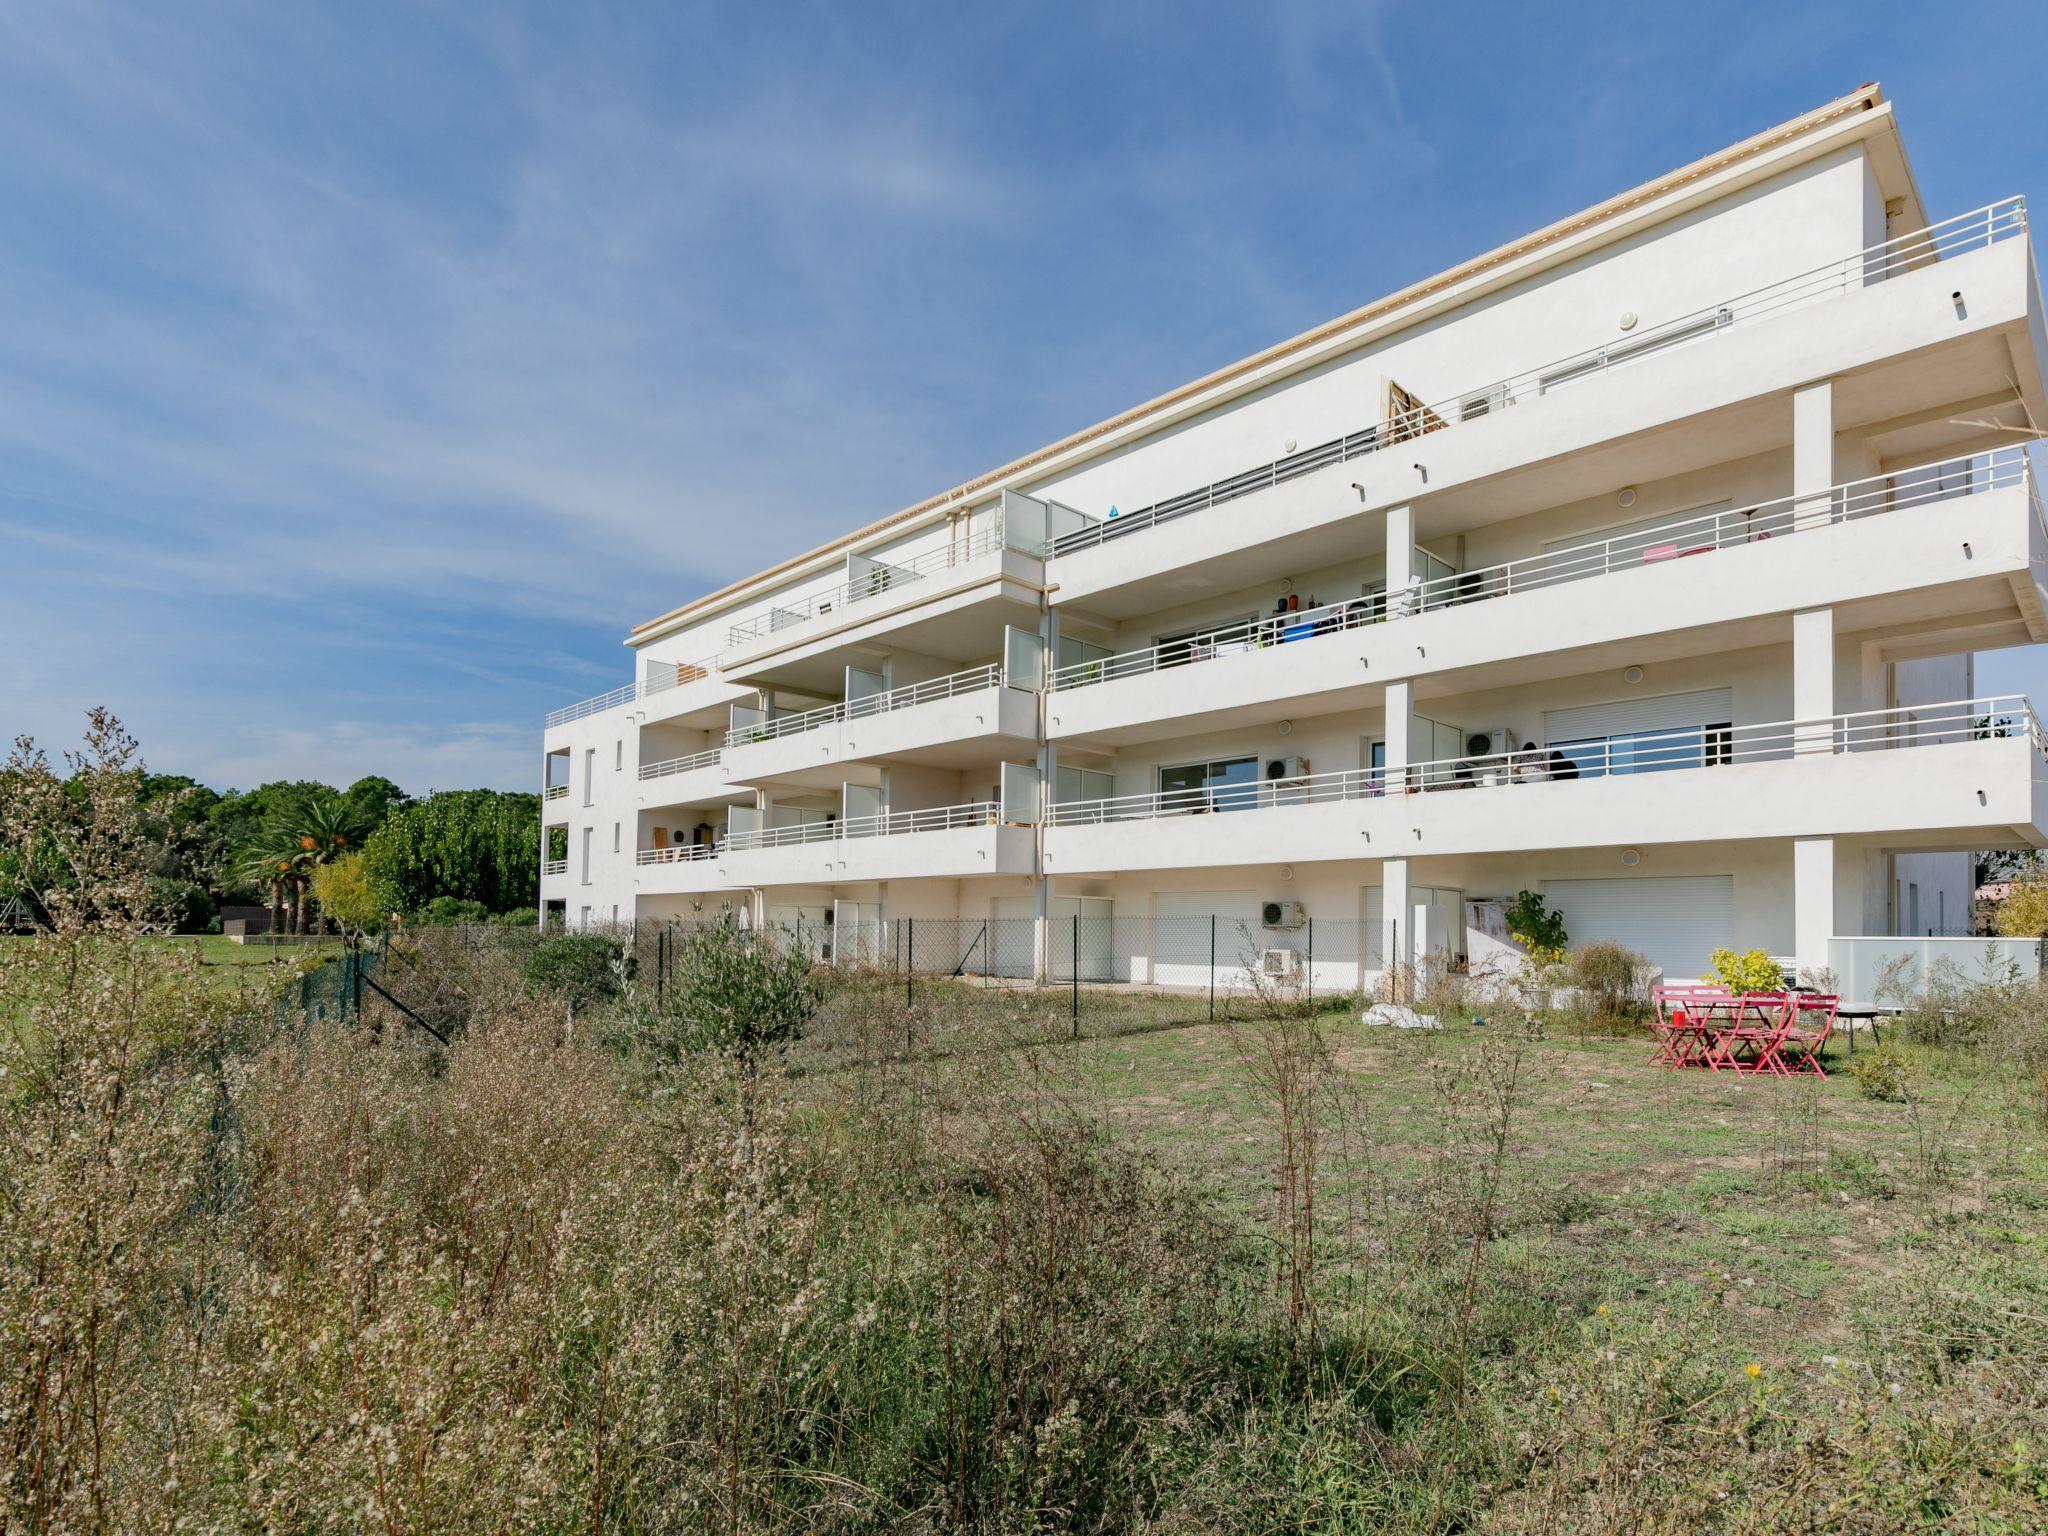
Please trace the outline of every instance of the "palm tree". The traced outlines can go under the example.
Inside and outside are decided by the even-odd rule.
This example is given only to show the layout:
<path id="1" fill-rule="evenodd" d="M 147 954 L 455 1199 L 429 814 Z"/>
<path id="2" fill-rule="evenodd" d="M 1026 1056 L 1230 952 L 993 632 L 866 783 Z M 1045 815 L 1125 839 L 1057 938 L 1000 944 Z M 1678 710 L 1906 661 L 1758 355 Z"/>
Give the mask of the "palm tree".
<path id="1" fill-rule="evenodd" d="M 364 810 L 331 792 L 298 796 L 276 809 L 241 846 L 240 873 L 271 891 L 274 931 L 285 931 L 287 892 L 291 898 L 289 931 L 299 935 L 306 930 L 307 893 L 313 868 L 357 852 L 372 829 L 370 817 Z"/>
<path id="2" fill-rule="evenodd" d="M 312 870 L 358 851 L 374 827 L 370 813 L 339 794 L 303 796 L 289 804 L 281 814 L 283 832 L 297 848 L 295 874 L 296 928 L 303 933 L 306 925 L 306 902 Z"/>

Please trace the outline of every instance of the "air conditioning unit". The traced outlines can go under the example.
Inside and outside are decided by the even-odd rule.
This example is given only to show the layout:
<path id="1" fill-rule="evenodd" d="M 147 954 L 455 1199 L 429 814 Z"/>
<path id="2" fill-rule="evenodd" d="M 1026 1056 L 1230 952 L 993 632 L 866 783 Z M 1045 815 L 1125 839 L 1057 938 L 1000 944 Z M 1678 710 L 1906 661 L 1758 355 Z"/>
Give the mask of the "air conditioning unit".
<path id="1" fill-rule="evenodd" d="M 1279 982 L 1299 982 L 1302 974 L 1301 953 L 1297 950 L 1281 948 L 1269 948 L 1261 951 L 1260 962 L 1260 974 L 1264 980 Z"/>
<path id="2" fill-rule="evenodd" d="M 1266 760 L 1263 777 L 1269 782 L 1303 778 L 1310 774 L 1310 762 L 1306 759 L 1295 755 Z"/>
<path id="3" fill-rule="evenodd" d="M 1263 928 L 1274 930 L 1288 930 L 1302 928 L 1308 922 L 1305 909 L 1300 901 L 1275 901 L 1263 902 L 1261 918 Z"/>
<path id="4" fill-rule="evenodd" d="M 1459 402 L 1459 417 L 1463 422 L 1502 410 L 1512 402 L 1505 385 L 1464 397 Z"/>
<path id="5" fill-rule="evenodd" d="M 1468 732 L 1465 739 L 1465 755 L 1469 757 L 1504 756 L 1514 752 L 1519 744 L 1514 731 L 1504 727 L 1493 728 Z"/>

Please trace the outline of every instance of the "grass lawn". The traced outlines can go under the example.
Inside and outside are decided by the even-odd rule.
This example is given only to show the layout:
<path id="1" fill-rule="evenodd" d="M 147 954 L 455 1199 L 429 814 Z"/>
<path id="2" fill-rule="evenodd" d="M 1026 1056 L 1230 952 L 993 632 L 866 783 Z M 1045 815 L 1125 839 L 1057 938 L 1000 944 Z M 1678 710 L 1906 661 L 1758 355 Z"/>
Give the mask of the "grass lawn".
<path id="1" fill-rule="evenodd" d="M 1754 1079 L 1651 1067 L 1645 1039 L 1539 1038 L 1522 1043 L 1502 1218 L 1493 1245 L 1499 1260 L 1541 1272 L 1546 1290 L 1623 1318 L 1707 1311 L 1706 1328 L 1731 1354 L 1815 1358 L 1851 1338 L 1872 1295 L 1938 1231 L 1986 1257 L 2048 1273 L 2048 1137 L 2034 1111 L 1985 1076 L 1930 1074 L 1917 1105 L 1862 1099 L 1835 1044 L 1827 1081 Z M 1134 1136 L 1251 1228 L 1264 1221 L 1275 1189 L 1273 1129 L 1223 1026 L 1198 1025 L 1091 1041 L 1069 1048 L 1110 1129 Z M 1486 1031 L 1458 1024 L 1440 1034 L 1369 1029 L 1348 1017 L 1330 1022 L 1343 1113 L 1327 1125 L 1325 1210 L 1365 1210 L 1376 1187 L 1400 1202 L 1426 1186 L 1429 1160 L 1442 1152 L 1446 1101 L 1439 1085 L 1473 1064 Z M 1337 1272 L 1369 1241 L 1364 1222 L 1337 1218 L 1325 1265 Z"/>

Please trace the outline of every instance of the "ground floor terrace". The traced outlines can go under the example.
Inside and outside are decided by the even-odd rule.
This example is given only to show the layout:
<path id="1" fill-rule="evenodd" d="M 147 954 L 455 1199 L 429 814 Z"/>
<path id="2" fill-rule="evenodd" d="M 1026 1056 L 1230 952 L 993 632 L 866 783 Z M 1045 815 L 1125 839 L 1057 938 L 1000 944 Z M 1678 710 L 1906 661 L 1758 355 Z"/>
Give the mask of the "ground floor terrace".
<path id="1" fill-rule="evenodd" d="M 1170 991 L 1243 991 L 1269 982 L 1322 995 L 1374 989 L 1394 963 L 1446 969 L 1481 981 L 1513 979 L 1526 963 L 1526 949 L 1510 930 L 1508 911 L 1525 890 L 1561 917 L 1568 946 L 1609 939 L 1636 950 L 1669 981 L 1709 975 L 1715 950 L 1764 950 L 1795 973 L 1868 991 L 1884 962 L 1905 953 L 1923 967 L 1941 953 L 1978 965 L 1983 947 L 1962 924 L 1929 922 L 1933 914 L 1967 914 L 1973 855 L 1958 849 L 1836 838 L 1779 838 L 1144 871 L 1040 881 L 1025 876 L 779 887 L 641 899 L 633 915 L 640 923 L 696 922 L 730 909 L 749 923 L 770 926 L 832 964 L 1012 982 L 1055 982 Z"/>

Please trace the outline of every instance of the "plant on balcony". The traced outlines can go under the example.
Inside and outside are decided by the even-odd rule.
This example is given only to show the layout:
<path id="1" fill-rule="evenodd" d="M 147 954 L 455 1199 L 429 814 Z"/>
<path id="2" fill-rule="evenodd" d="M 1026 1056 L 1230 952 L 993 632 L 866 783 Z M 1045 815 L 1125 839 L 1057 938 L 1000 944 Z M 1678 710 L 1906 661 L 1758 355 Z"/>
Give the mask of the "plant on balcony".
<path id="1" fill-rule="evenodd" d="M 1541 894 L 1523 888 L 1506 911 L 1505 920 L 1510 934 L 1534 962 L 1547 965 L 1565 960 L 1569 939 L 1562 913 L 1546 906 Z"/>

